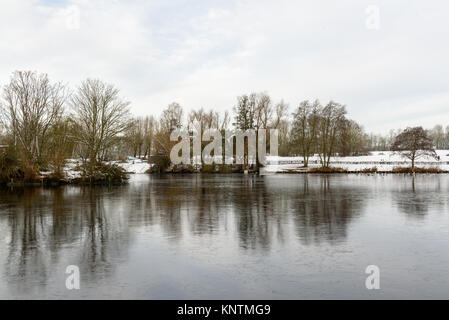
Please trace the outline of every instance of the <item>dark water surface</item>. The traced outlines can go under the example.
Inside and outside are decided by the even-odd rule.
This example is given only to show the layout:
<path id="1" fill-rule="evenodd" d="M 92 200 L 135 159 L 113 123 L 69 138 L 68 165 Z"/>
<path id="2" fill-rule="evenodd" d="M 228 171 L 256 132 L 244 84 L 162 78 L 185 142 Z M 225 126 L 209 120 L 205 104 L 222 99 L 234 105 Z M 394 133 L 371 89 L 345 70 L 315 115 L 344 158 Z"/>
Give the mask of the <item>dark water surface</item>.
<path id="1" fill-rule="evenodd" d="M 135 175 L 127 186 L 0 189 L 0 298 L 85 298 L 202 299 L 397 298 L 449 298 L 449 175 L 400 176 L 332 175 L 279 175 L 260 177 L 233 175 L 198 175 L 159 177 Z M 365 286 L 365 267 L 377 264 L 381 273 L 381 290 L 367 290 Z M 79 265 L 81 276 L 81 289 L 68 291 L 65 287 L 67 265 Z"/>

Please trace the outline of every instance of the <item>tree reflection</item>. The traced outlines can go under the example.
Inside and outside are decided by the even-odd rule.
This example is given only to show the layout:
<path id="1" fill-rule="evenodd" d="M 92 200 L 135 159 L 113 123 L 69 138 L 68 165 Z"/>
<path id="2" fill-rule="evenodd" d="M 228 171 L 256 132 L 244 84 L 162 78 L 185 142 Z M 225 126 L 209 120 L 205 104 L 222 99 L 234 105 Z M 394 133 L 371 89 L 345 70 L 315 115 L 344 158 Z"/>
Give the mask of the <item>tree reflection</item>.
<path id="1" fill-rule="evenodd" d="M 443 208 L 445 205 L 445 197 L 438 196 L 444 193 L 439 176 L 431 176 L 431 178 L 424 176 L 417 177 L 413 176 L 403 176 L 397 178 L 394 185 L 395 187 L 393 190 L 392 195 L 394 203 L 398 209 L 409 217 L 415 219 L 424 219 L 427 215 L 431 207 Z"/>
<path id="2" fill-rule="evenodd" d="M 105 213 L 105 203 L 110 202 L 106 192 L 101 188 L 76 188 L 69 187 L 53 189 L 31 188 L 15 189 L 2 195 L 11 205 L 6 216 L 9 233 L 8 256 L 5 262 L 5 274 L 10 284 L 20 291 L 22 285 L 34 283 L 40 286 L 45 286 L 49 277 L 60 272 L 58 263 L 62 258 L 67 265 L 74 264 L 79 266 L 83 277 L 88 280 L 99 275 L 105 276 L 114 270 L 114 265 L 111 261 L 125 252 L 129 239 L 129 234 L 127 226 Z M 116 218 L 120 216 L 120 207 L 115 207 Z M 5 215 L 0 215 L 0 223 L 3 224 Z"/>
<path id="3" fill-rule="evenodd" d="M 343 184 L 340 180 L 336 180 L 334 176 L 303 176 L 303 186 L 302 190 L 298 190 L 298 195 L 291 203 L 291 209 L 295 215 L 295 220 L 297 234 L 300 240 L 305 244 L 309 244 L 325 242 L 336 244 L 346 239 L 348 226 L 354 218 L 360 215 L 364 207 L 366 194 L 364 194 L 362 185 L 354 186 Z M 313 183 L 309 184 L 311 179 L 313 179 Z"/>
<path id="4" fill-rule="evenodd" d="M 259 248 L 269 250 L 271 242 L 275 236 L 282 242 L 284 238 L 283 227 L 284 224 L 280 221 L 287 216 L 276 209 L 277 201 L 274 194 L 268 191 L 265 180 L 263 179 L 251 177 L 243 177 L 241 183 L 241 187 L 232 194 L 231 202 L 234 210 L 236 223 L 241 247 L 245 249 L 255 249 Z"/>
<path id="5" fill-rule="evenodd" d="M 19 190 L 12 194 L 12 201 L 23 204 L 20 211 L 10 214 L 7 217 L 10 231 L 8 256 L 6 260 L 6 265 L 5 272 L 8 279 L 23 278 L 27 278 L 31 276 L 41 282 L 45 282 L 48 276 L 48 266 L 51 262 L 43 252 L 46 249 L 39 245 L 45 238 L 47 231 L 47 225 L 45 217 L 38 203 L 41 195 L 39 191 L 34 189 L 27 189 L 23 190 Z"/>
<path id="6" fill-rule="evenodd" d="M 218 229 L 220 221 L 219 216 L 221 203 L 219 201 L 227 201 L 220 197 L 220 191 L 214 183 L 208 183 L 206 179 L 199 177 L 199 179 L 195 179 L 193 184 L 186 191 L 188 195 L 188 200 L 185 199 L 186 208 L 189 226 L 191 232 L 196 235 L 212 234 L 216 232 Z"/>
<path id="7" fill-rule="evenodd" d="M 87 281 L 96 280 L 112 275 L 119 261 L 125 258 L 132 240 L 139 229 L 146 228 L 145 235 L 160 237 L 179 247 L 186 245 L 191 238 L 203 237 L 205 241 L 222 241 L 221 246 L 236 246 L 244 250 L 267 251 L 286 242 L 298 239 L 305 245 L 326 241 L 333 244 L 345 240 L 349 223 L 362 212 L 365 197 L 363 186 L 354 186 L 332 176 L 313 176 L 267 177 L 232 175 L 190 175 L 186 176 L 149 177 L 146 182 L 114 187 L 68 187 L 52 189 L 40 188 L 20 189 L 0 194 L 0 200 L 8 203 L 7 214 L 0 215 L 0 228 L 9 232 L 8 256 L 5 262 L 6 278 L 11 280 L 17 286 L 33 283 L 45 284 L 61 265 L 75 264 L 79 266 L 83 279 Z"/>

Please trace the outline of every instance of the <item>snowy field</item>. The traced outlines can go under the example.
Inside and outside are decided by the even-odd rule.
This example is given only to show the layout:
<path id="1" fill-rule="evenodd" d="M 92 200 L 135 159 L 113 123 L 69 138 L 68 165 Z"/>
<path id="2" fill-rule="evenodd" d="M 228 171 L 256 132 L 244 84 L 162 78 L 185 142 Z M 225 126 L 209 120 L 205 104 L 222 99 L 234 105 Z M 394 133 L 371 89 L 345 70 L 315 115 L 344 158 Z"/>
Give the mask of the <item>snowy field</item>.
<path id="1" fill-rule="evenodd" d="M 399 154 L 389 151 L 382 152 L 371 152 L 370 156 L 348 157 L 331 157 L 331 167 L 337 167 L 345 169 L 352 172 L 361 171 L 365 169 L 370 169 L 376 167 L 379 172 L 391 172 L 394 167 L 404 167 L 411 166 L 411 161 L 403 157 Z M 277 173 L 297 171 L 303 171 L 303 157 L 267 157 L 267 164 L 260 173 Z M 437 155 L 440 157 L 439 160 L 431 157 L 421 157 L 414 162 L 417 167 L 435 167 L 445 171 L 449 171 L 449 150 L 437 150 Z M 320 167 L 319 157 L 315 156 L 309 158 L 309 167 Z"/>
<path id="2" fill-rule="evenodd" d="M 394 152 L 388 151 L 382 152 L 371 152 L 370 156 L 348 157 L 331 157 L 331 167 L 337 167 L 345 169 L 351 172 L 355 172 L 376 167 L 379 172 L 392 172 L 394 167 L 406 167 L 411 166 L 411 161 Z M 304 172 L 302 157 L 267 157 L 267 165 L 261 169 L 261 174 L 267 174 L 291 172 Z M 438 150 L 437 153 L 439 160 L 431 157 L 423 157 L 418 159 L 415 163 L 417 167 L 435 167 L 445 171 L 449 171 L 449 150 Z M 129 157 L 126 162 L 113 162 L 127 171 L 127 173 L 134 174 L 143 174 L 152 166 L 146 162 L 140 159 Z M 77 160 L 69 159 L 65 168 L 65 172 L 67 179 L 71 180 L 80 177 L 80 172 L 74 169 L 79 163 Z M 309 168 L 317 167 L 321 167 L 318 155 L 309 158 Z"/>

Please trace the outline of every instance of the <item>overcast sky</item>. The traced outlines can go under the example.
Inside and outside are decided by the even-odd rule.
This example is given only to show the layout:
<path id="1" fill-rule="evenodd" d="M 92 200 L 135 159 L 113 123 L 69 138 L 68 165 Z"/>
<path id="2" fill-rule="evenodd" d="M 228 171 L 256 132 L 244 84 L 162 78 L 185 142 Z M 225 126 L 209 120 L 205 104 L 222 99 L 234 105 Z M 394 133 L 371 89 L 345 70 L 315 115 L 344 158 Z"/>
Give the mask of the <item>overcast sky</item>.
<path id="1" fill-rule="evenodd" d="M 171 0 L 139 1 L 36 0 L 32 1 L 0 0 L 0 85 L 5 84 L 14 70 L 32 70 L 48 73 L 52 80 L 61 80 L 74 87 L 87 77 L 99 78 L 120 88 L 123 96 L 132 102 L 132 110 L 136 115 L 157 114 L 174 100 L 187 109 L 200 107 L 222 110 L 233 108 L 238 95 L 255 91 L 267 91 L 275 101 L 283 99 L 293 108 L 302 100 L 319 98 L 323 103 L 331 99 L 347 105 L 349 116 L 362 124 L 367 131 L 385 133 L 390 129 L 418 125 L 430 127 L 438 123 L 449 126 L 449 2 L 444 0 L 420 1 L 406 0 L 366 1 L 362 0 L 296 1 Z"/>

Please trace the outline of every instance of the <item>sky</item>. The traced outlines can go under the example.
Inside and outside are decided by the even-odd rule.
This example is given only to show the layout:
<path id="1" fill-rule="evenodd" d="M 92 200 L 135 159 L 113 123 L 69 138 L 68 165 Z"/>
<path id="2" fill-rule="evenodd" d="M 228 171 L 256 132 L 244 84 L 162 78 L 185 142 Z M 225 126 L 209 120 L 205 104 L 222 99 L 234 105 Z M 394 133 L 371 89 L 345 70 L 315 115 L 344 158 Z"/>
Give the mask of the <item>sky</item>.
<path id="1" fill-rule="evenodd" d="M 333 100 L 346 105 L 349 117 L 363 125 L 366 131 L 386 134 L 389 130 L 418 125 L 430 128 L 436 124 L 449 125 L 449 2 L 442 0 L 423 1 L 405 0 L 368 1 L 360 0 L 275 1 L 259 0 L 149 0 L 0 0 L 0 86 L 6 84 L 14 70 L 31 70 L 48 74 L 52 81 L 62 81 L 75 89 L 85 78 L 98 78 L 119 87 L 123 99 L 131 101 L 131 110 L 136 116 L 157 115 L 171 102 L 178 102 L 187 110 L 202 107 L 219 111 L 230 110 L 236 103 L 236 97 L 245 93 L 267 91 L 275 102 L 283 100 L 289 103 L 291 112 L 303 100 L 319 99 L 323 103 Z"/>

